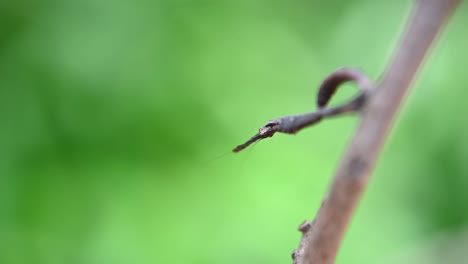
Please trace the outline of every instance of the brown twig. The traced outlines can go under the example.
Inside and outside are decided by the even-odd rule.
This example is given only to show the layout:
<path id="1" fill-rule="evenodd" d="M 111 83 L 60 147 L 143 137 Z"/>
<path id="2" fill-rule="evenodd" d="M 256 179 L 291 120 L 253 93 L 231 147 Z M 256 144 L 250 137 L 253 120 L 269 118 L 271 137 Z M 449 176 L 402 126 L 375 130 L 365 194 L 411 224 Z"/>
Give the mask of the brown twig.
<path id="1" fill-rule="evenodd" d="M 363 112 L 361 123 L 354 136 L 342 160 L 334 178 L 329 192 L 317 214 L 313 224 L 305 230 L 298 249 L 294 251 L 293 258 L 294 264 L 333 264 L 344 234 L 353 213 L 369 180 L 370 175 L 397 112 L 405 94 L 408 90 L 427 52 L 439 31 L 453 12 L 458 4 L 459 0 L 418 0 L 415 6 L 407 24 L 406 31 L 399 46 L 396 50 L 392 60 L 376 89 L 369 99 Z"/>
<path id="2" fill-rule="evenodd" d="M 317 102 L 319 108 L 317 112 L 301 115 L 283 117 L 269 122 L 259 130 L 257 134 L 248 141 L 233 150 L 238 152 L 257 140 L 273 136 L 275 132 L 295 133 L 301 129 L 316 123 L 326 117 L 362 110 L 362 121 L 342 159 L 334 178 L 328 195 L 324 200 L 313 222 L 305 222 L 298 228 L 303 234 L 299 247 L 292 254 L 294 264 L 329 264 L 334 262 L 344 234 L 356 207 L 368 182 L 376 161 L 401 103 L 437 34 L 459 4 L 459 0 L 418 0 L 408 21 L 407 26 L 399 47 L 396 50 L 392 60 L 376 88 L 370 93 L 371 82 L 362 74 L 351 74 L 354 70 L 347 69 L 338 71 L 326 78 L 319 90 Z M 349 103 L 335 108 L 326 108 L 327 103 L 341 83 L 350 80 L 356 81 L 361 90 L 361 94 Z"/>

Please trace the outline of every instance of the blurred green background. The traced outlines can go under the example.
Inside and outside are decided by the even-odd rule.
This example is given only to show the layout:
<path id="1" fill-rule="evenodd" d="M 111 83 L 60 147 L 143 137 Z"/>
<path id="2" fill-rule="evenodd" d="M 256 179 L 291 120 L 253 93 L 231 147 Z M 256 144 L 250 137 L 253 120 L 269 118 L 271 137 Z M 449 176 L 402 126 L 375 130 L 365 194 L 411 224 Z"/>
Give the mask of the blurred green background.
<path id="1" fill-rule="evenodd" d="M 411 1 L 341 1 L 157 0 L 82 0 L 13 0 L 0 3 L 0 264 L 41 263 L 111 264 L 122 263 L 291 263 L 291 251 L 298 246 L 300 235 L 296 228 L 302 221 L 313 217 L 326 191 L 337 163 L 358 121 L 352 116 L 324 122 L 295 136 L 278 135 L 236 155 L 230 153 L 231 149 L 251 136 L 269 119 L 314 110 L 316 87 L 326 75 L 340 66 L 357 66 L 377 79 L 388 61 L 410 9 Z M 461 6 L 434 51 L 409 96 L 338 256 L 337 263 L 448 263 L 449 257 L 456 262 L 467 257 L 468 239 L 468 158 L 467 85 L 468 10 Z M 350 85 L 338 93 L 336 102 L 341 102 L 355 93 Z"/>

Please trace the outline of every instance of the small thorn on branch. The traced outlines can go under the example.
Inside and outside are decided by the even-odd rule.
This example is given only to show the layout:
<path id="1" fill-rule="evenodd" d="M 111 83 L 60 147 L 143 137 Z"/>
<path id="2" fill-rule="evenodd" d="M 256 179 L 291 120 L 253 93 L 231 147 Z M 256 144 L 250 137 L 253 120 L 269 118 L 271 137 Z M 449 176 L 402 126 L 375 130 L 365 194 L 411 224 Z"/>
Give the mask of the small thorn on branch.
<path id="1" fill-rule="evenodd" d="M 312 224 L 311 222 L 306 220 L 306 221 L 303 222 L 298 228 L 299 231 L 303 233 L 307 232 L 310 228 L 311 228 Z"/>

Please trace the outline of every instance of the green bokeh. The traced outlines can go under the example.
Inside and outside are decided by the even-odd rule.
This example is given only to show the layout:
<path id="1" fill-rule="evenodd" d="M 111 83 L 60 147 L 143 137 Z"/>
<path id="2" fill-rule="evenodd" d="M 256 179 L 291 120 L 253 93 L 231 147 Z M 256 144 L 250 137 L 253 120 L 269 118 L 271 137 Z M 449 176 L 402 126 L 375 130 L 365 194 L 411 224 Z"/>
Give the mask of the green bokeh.
<path id="1" fill-rule="evenodd" d="M 236 155 L 229 153 L 232 148 L 246 139 L 268 120 L 280 116 L 313 110 L 316 89 L 321 80 L 335 68 L 355 65 L 377 79 L 384 68 L 397 41 L 410 7 L 408 1 L 275 1 L 221 0 L 215 1 L 151 0 L 82 0 L 17 0 L 0 2 L 0 264 L 46 263 L 97 264 L 195 263 L 291 263 L 290 254 L 298 244 L 301 234 L 295 230 L 302 220 L 312 218 L 325 194 L 333 171 L 356 125 L 356 118 L 348 117 L 324 122 L 295 136 L 278 135 Z M 431 248 L 437 243 L 466 247 L 468 220 L 468 122 L 466 117 L 468 92 L 465 64 L 468 60 L 467 9 L 461 6 L 420 75 L 406 103 L 340 251 L 337 263 L 402 263 L 411 259 L 408 263 L 449 263 Z M 343 101 L 355 92 L 351 86 L 338 93 L 336 101 Z M 455 262 L 468 255 L 458 252 L 451 255 Z"/>

